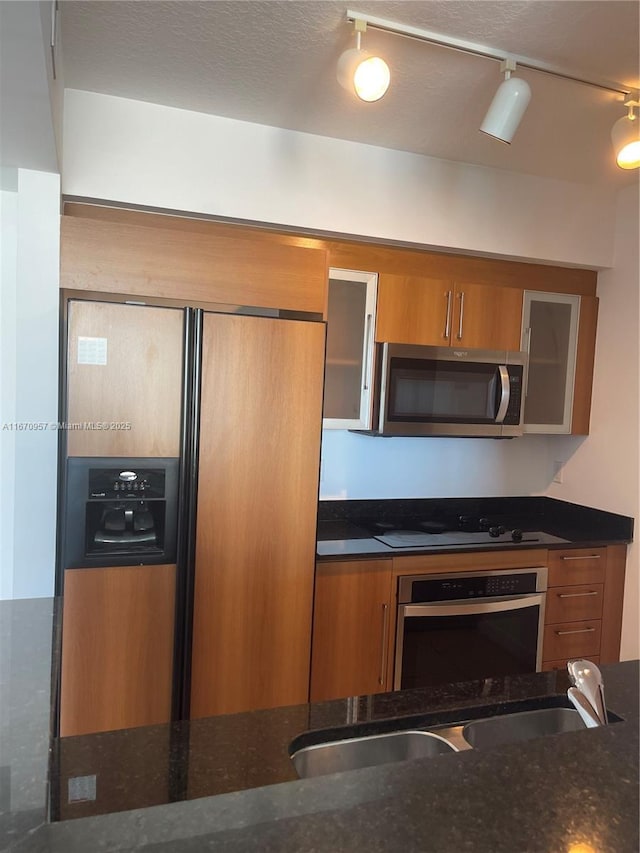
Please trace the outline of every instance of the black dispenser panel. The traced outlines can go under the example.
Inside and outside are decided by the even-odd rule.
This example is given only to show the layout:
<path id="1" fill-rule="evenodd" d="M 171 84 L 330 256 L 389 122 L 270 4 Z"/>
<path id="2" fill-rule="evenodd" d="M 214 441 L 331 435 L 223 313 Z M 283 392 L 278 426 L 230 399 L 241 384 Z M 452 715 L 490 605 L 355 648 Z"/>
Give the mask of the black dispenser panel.
<path id="1" fill-rule="evenodd" d="M 70 458 L 67 463 L 64 539 L 64 568 L 71 568 L 173 563 L 176 559 L 177 513 L 177 497 L 179 470 L 179 459 L 89 458 Z"/>

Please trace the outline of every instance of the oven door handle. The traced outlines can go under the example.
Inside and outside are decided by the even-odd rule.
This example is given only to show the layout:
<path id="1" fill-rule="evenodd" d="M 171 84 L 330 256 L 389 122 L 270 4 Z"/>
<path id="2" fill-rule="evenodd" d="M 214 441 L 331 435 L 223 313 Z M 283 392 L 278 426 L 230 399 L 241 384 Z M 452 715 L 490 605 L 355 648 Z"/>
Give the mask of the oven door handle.
<path id="1" fill-rule="evenodd" d="M 399 605 L 403 618 L 433 616 L 450 616 L 473 615 L 521 609 L 542 604 L 544 599 L 544 594 L 533 594 L 508 597 L 486 599 L 482 601 L 476 600 L 472 602 L 466 600 L 462 601 L 425 604 L 413 604 Z"/>

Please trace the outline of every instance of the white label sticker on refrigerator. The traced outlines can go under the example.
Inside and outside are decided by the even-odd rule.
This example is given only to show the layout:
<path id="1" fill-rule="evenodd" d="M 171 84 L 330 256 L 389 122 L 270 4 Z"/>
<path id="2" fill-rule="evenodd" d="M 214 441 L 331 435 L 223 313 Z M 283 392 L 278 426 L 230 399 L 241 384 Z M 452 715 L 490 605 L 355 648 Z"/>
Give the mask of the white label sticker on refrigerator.
<path id="1" fill-rule="evenodd" d="M 107 339 L 105 338 L 78 336 L 78 343 L 77 363 L 91 365 L 107 365 Z"/>

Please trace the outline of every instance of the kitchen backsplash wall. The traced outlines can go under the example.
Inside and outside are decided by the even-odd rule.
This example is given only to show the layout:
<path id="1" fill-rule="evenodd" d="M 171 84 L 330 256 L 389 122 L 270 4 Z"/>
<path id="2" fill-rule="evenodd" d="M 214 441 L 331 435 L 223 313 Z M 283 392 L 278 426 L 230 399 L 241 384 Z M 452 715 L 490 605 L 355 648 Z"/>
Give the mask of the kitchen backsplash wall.
<path id="1" fill-rule="evenodd" d="M 498 496 L 542 494 L 547 491 L 555 473 L 554 462 L 557 458 L 558 437 L 530 435 L 508 440 L 448 438 L 389 438 L 365 436 L 339 430 L 325 430 L 323 434 L 320 491 L 320 499 L 342 499 Z M 584 439 L 564 436 L 562 461 L 573 450 L 567 444 L 578 446 Z"/>

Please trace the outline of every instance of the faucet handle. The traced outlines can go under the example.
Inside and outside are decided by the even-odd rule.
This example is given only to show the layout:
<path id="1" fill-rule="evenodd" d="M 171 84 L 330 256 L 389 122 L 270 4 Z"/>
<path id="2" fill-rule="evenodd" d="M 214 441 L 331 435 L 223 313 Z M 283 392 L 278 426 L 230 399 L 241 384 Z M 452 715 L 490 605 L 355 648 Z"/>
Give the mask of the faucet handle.
<path id="1" fill-rule="evenodd" d="M 567 661 L 567 668 L 570 681 L 590 704 L 602 725 L 607 725 L 608 721 L 604 697 L 604 690 L 602 678 L 599 668 L 591 661 L 584 659 L 575 659 Z"/>

